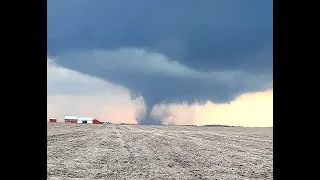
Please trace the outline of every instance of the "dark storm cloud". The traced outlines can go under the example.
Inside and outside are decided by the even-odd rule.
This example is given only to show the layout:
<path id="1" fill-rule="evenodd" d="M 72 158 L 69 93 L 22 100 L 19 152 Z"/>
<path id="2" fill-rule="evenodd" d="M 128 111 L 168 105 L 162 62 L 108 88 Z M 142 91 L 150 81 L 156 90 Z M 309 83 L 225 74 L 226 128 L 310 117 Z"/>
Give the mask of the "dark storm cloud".
<path id="1" fill-rule="evenodd" d="M 141 93 L 146 102 L 147 111 L 151 111 L 153 106 L 164 101 L 168 103 L 186 101 L 190 102 L 211 100 L 217 102 L 228 102 L 237 95 L 250 91 L 262 90 L 272 86 L 272 1 L 238 0 L 223 0 L 219 1 L 205 0 L 200 1 L 188 0 L 138 0 L 134 1 L 124 0 L 111 1 L 101 0 L 92 1 L 88 0 L 48 0 L 48 55 L 57 56 L 56 61 L 61 65 L 78 71 L 97 76 L 131 89 L 136 94 Z M 150 122 L 144 119 L 142 123 L 155 123 L 154 121 Z"/>

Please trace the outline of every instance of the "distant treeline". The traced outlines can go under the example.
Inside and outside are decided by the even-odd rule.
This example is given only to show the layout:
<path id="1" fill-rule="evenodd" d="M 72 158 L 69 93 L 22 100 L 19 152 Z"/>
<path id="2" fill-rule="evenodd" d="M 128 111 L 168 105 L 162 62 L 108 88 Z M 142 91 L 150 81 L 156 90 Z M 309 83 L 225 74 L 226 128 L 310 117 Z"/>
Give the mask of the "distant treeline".
<path id="1" fill-rule="evenodd" d="M 118 125 L 137 125 L 139 124 L 127 123 L 121 123 Z"/>
<path id="2" fill-rule="evenodd" d="M 178 125 L 170 124 L 166 126 L 200 126 L 215 127 L 243 127 L 241 126 L 236 126 L 222 125 L 217 124 L 209 125 Z M 118 125 L 139 125 L 137 124 L 125 123 L 121 123 Z M 165 126 L 167 125 L 161 124 L 159 125 L 164 126 Z"/>
<path id="3" fill-rule="evenodd" d="M 214 125 L 210 124 L 212 125 L 181 125 L 184 126 L 201 126 L 214 127 L 242 127 L 240 126 L 230 126 L 226 125 L 212 124 Z"/>
<path id="4" fill-rule="evenodd" d="M 161 126 L 199 126 L 214 127 L 245 127 L 243 126 L 237 126 L 221 125 L 217 124 L 201 125 L 189 125 L 191 124 L 183 125 L 178 125 L 170 124 L 166 125 L 162 124 L 158 124 Z M 125 123 L 121 123 L 118 125 L 138 125 L 140 124 Z M 109 122 L 103 122 L 103 124 L 112 124 Z M 274 128 L 272 127 L 264 127 L 267 128 Z"/>
<path id="5" fill-rule="evenodd" d="M 240 126 L 235 126 L 221 125 L 204 125 L 204 126 L 217 127 L 238 127 Z"/>

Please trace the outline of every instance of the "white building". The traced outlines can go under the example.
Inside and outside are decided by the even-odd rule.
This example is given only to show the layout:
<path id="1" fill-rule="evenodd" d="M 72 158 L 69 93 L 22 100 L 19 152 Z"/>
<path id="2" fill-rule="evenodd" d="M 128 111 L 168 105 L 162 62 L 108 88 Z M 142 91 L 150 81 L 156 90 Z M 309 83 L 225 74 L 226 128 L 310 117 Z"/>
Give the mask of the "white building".
<path id="1" fill-rule="evenodd" d="M 78 116 L 65 116 L 64 119 L 73 119 L 71 120 L 75 119 L 78 119 Z"/>
<path id="2" fill-rule="evenodd" d="M 92 124 L 93 122 L 93 118 L 91 117 L 78 117 L 77 122 L 78 123 L 87 123 Z"/>
<path id="3" fill-rule="evenodd" d="M 65 116 L 64 118 L 65 122 L 76 123 L 78 118 L 78 116 Z"/>

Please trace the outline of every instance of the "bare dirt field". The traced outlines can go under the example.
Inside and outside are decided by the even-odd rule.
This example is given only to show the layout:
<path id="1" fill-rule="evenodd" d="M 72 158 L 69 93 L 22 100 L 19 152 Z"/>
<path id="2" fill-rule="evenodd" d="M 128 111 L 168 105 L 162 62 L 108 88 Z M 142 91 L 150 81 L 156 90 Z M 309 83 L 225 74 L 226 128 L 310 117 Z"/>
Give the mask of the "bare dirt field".
<path id="1" fill-rule="evenodd" d="M 176 179 L 187 179 L 191 180 L 204 179 L 217 180 L 234 179 L 238 180 L 247 179 L 273 179 L 273 128 L 214 127 L 180 126 L 151 126 L 129 125 L 76 124 L 60 123 L 48 123 L 47 128 L 47 175 L 48 179 L 109 179 L 113 180 L 122 179 L 134 180 L 147 179 L 161 179 L 165 180 Z"/>

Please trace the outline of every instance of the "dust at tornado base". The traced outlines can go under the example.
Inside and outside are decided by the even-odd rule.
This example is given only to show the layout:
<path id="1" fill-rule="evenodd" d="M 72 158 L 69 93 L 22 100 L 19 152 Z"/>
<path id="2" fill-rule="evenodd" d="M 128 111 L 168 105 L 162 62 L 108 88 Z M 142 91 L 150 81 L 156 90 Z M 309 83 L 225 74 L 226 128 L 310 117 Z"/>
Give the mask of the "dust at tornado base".
<path id="1" fill-rule="evenodd" d="M 135 180 L 150 179 L 187 179 L 192 180 L 201 179 L 216 180 L 235 179 L 239 180 L 246 179 L 273 179 L 273 128 L 214 127 L 180 126 L 158 126 L 83 124 L 53 123 L 48 123 L 47 128 L 47 175 L 48 179 L 109 179 L 113 180 L 122 179 Z"/>

